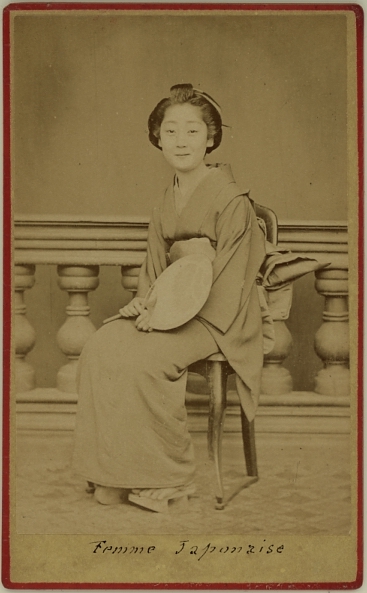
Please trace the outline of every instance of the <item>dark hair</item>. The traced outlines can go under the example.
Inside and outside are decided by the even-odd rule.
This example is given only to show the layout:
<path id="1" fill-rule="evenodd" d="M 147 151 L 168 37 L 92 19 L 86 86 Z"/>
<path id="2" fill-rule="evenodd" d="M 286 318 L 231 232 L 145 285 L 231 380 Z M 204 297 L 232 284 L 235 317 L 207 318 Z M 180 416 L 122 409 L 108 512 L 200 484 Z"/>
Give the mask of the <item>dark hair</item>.
<path id="1" fill-rule="evenodd" d="M 173 105 L 187 103 L 200 108 L 202 113 L 203 120 L 207 126 L 208 130 L 208 138 L 213 138 L 213 146 L 207 147 L 206 152 L 209 153 L 219 146 L 222 138 L 222 120 L 219 105 L 210 96 L 203 92 L 193 88 L 192 84 L 179 84 L 171 87 L 170 92 L 170 97 L 162 99 L 153 110 L 148 119 L 149 139 L 152 144 L 159 149 L 160 130 L 167 108 Z"/>

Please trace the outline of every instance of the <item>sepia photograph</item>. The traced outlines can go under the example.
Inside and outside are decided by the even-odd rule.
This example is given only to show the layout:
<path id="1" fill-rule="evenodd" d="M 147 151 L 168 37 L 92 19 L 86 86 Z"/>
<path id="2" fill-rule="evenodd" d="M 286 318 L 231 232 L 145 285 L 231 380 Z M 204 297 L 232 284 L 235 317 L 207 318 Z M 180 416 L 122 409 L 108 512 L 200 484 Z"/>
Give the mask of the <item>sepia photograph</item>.
<path id="1" fill-rule="evenodd" d="M 252 587 L 285 588 L 358 588 L 362 581 L 362 299 L 363 295 L 362 108 L 363 8 L 352 4 L 306 5 L 186 4 L 27 4 L 12 4 L 4 9 L 4 372 L 3 585 L 12 588 Z"/>

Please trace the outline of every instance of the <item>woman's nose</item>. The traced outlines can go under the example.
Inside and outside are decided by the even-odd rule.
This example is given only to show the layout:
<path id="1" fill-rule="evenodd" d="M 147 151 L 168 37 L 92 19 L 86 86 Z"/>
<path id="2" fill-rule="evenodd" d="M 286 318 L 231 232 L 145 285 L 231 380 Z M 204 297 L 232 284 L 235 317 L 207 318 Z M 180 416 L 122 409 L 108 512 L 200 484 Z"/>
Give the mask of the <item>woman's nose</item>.
<path id="1" fill-rule="evenodd" d="M 184 133 L 178 133 L 176 137 L 176 143 L 178 147 L 182 147 L 186 146 L 187 142 L 186 134 Z"/>

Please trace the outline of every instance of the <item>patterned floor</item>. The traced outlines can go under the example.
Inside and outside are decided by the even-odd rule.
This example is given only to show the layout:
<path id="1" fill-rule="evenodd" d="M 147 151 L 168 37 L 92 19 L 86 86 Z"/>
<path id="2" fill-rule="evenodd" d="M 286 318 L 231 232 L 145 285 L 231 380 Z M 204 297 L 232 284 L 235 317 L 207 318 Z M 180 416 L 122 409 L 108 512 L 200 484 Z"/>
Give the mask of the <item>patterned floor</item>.
<path id="1" fill-rule="evenodd" d="M 109 507 L 99 505 L 85 490 L 84 482 L 71 473 L 69 463 L 72 447 L 72 433 L 32 433 L 18 435 L 17 451 L 17 532 L 25 534 L 86 534 L 91 533 L 164 534 L 347 534 L 350 529 L 351 514 L 350 469 L 350 454 L 348 437 L 344 435 L 306 435 L 258 434 L 257 445 L 260 480 L 238 494 L 223 511 L 214 511 L 213 497 L 209 491 L 211 470 L 207 460 L 205 435 L 198 433 L 193 435 L 197 459 L 197 493 L 191 498 L 187 510 L 164 515 L 150 512 L 128 504 L 122 504 Z M 240 483 L 244 466 L 240 438 L 238 434 L 226 434 L 224 444 L 224 473 L 229 492 Z"/>

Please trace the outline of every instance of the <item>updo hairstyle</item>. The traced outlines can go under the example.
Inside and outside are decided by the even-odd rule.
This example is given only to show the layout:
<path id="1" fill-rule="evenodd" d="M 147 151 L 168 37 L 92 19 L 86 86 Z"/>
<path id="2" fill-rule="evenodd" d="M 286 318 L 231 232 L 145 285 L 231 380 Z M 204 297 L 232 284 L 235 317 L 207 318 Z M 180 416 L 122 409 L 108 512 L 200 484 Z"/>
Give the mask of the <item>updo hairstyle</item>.
<path id="1" fill-rule="evenodd" d="M 208 139 L 213 139 L 213 146 L 207 148 L 205 153 L 210 153 L 220 145 L 222 137 L 222 120 L 219 105 L 210 96 L 203 92 L 193 88 L 192 84 L 179 84 L 171 87 L 170 92 L 170 97 L 162 99 L 153 110 L 148 119 L 149 139 L 152 144 L 161 150 L 161 148 L 158 143 L 160 138 L 160 130 L 167 108 L 179 104 L 190 104 L 201 109 L 202 117 L 208 129 Z"/>

